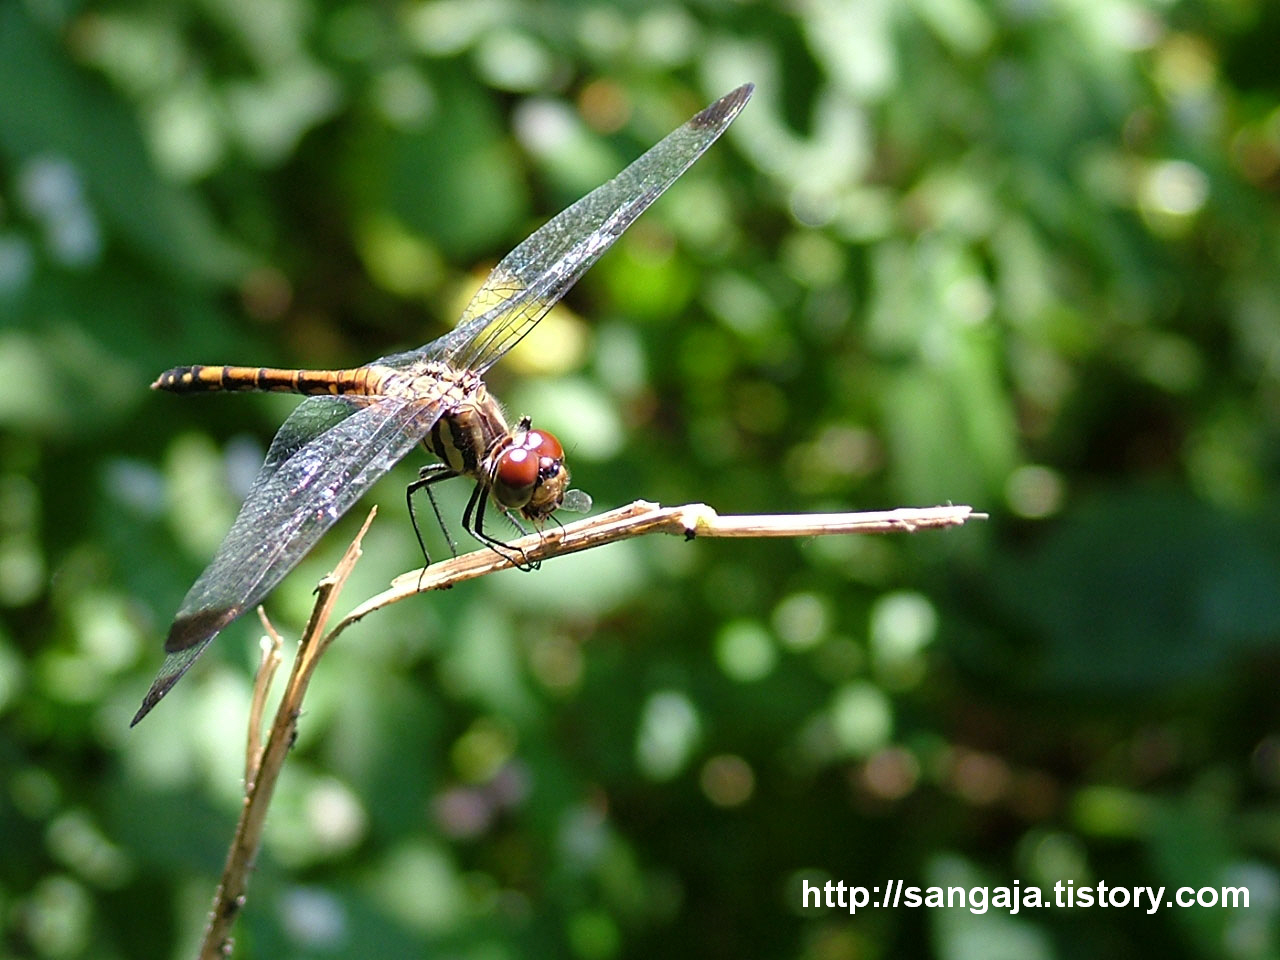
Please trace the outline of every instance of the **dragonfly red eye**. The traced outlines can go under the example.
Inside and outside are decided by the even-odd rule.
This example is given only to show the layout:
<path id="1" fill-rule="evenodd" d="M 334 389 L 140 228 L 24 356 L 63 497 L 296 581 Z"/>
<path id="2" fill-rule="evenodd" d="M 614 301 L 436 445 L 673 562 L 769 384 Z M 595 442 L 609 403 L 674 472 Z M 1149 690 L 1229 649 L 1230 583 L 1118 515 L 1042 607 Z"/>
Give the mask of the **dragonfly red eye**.
<path id="1" fill-rule="evenodd" d="M 528 449 L 535 451 L 540 458 L 556 460 L 563 460 L 564 454 L 562 446 L 556 437 L 549 433 L 541 431 L 532 431 L 526 437 L 523 446 Z"/>
<path id="2" fill-rule="evenodd" d="M 570 477 L 565 467 L 563 447 L 556 437 L 550 433 L 525 429 L 515 434 L 513 444 L 501 453 L 494 468 L 492 489 L 496 500 L 504 506 L 521 509 L 530 519 L 547 517 L 559 506 Z"/>
<path id="3" fill-rule="evenodd" d="M 535 452 L 521 446 L 510 448 L 500 456 L 494 476 L 493 492 L 498 502 L 509 507 L 522 507 L 527 504 L 539 479 L 539 458 Z"/>

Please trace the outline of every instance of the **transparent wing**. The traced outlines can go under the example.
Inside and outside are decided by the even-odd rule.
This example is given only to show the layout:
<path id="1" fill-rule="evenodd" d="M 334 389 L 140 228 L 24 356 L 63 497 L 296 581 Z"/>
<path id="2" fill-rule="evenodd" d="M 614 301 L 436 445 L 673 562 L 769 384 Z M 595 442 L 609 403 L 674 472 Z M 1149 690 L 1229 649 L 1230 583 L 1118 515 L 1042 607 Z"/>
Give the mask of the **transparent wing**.
<path id="1" fill-rule="evenodd" d="M 496 266 L 469 304 L 455 330 L 424 348 L 419 354 L 446 361 L 455 368 L 484 372 L 530 330 L 651 203 L 669 188 L 724 131 L 750 98 L 754 85 L 746 84 L 707 107 L 640 157 L 618 175 L 554 217 L 512 251 Z M 403 354 L 388 358 L 393 362 L 409 356 Z"/>
<path id="2" fill-rule="evenodd" d="M 384 356 L 370 362 L 367 366 L 382 366 L 401 371 L 407 371 L 432 355 L 432 348 L 446 338 L 442 337 L 422 347 L 410 351 Z"/>
<path id="3" fill-rule="evenodd" d="M 237 518 L 213 560 L 187 594 L 165 641 L 166 659 L 132 723 L 136 724 L 173 686 L 218 632 L 266 595 L 292 569 L 320 538 L 369 488 L 427 434 L 440 415 L 441 403 L 381 397 L 375 403 L 349 396 L 315 396 L 303 401 L 280 429 Z"/>

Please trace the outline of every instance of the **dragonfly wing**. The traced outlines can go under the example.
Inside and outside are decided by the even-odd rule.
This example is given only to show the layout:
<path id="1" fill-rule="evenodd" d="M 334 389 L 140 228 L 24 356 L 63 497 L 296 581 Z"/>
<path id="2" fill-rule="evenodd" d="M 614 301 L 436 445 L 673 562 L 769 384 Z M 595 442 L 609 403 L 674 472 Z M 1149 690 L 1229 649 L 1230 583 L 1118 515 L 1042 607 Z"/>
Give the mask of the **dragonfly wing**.
<path id="1" fill-rule="evenodd" d="M 455 330 L 426 348 L 425 354 L 444 360 L 454 367 L 482 373 L 529 332 L 582 275 L 645 210 L 684 173 L 724 131 L 750 98 L 754 86 L 747 83 L 706 108 L 658 143 L 615 177 L 554 217 L 513 250 L 496 266 L 469 304 Z"/>
<path id="2" fill-rule="evenodd" d="M 368 366 L 388 367 L 396 370 L 405 371 L 409 370 L 421 362 L 427 354 L 427 349 L 434 344 L 429 344 L 428 346 L 409 351 L 384 356 L 370 362 Z"/>
<path id="3" fill-rule="evenodd" d="M 214 558 L 186 596 L 165 641 L 166 659 L 132 723 L 143 718 L 180 678 L 218 632 L 259 601 L 300 561 L 327 529 L 350 508 L 371 485 L 409 452 L 430 430 L 440 415 L 440 401 L 413 401 L 383 397 L 374 403 L 349 396 L 318 396 L 305 399 L 282 426 L 236 520 Z"/>

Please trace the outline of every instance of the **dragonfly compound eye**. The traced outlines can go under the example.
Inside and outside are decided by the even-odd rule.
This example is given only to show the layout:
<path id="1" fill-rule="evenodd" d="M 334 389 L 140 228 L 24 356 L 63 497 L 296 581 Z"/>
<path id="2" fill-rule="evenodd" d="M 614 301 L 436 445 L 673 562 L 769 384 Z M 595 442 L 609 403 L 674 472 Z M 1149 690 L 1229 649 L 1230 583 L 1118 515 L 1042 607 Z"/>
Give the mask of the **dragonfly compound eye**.
<path id="1" fill-rule="evenodd" d="M 523 507 L 528 503 L 539 480 L 539 458 L 536 452 L 522 446 L 515 446 L 504 452 L 499 459 L 494 477 L 493 490 L 495 498 L 505 507 Z"/>
<path id="2" fill-rule="evenodd" d="M 564 453 L 562 445 L 554 435 L 539 431 L 531 431 L 525 437 L 523 446 L 535 453 L 538 459 L 538 481 L 527 502 L 521 509 L 525 517 L 540 524 L 561 506 L 570 480 L 569 472 L 564 464 Z"/>
<path id="3" fill-rule="evenodd" d="M 541 431 L 530 431 L 526 436 L 522 445 L 526 448 L 535 451 L 541 460 L 548 460 L 563 461 L 564 453 L 562 446 L 556 437 L 549 433 Z"/>

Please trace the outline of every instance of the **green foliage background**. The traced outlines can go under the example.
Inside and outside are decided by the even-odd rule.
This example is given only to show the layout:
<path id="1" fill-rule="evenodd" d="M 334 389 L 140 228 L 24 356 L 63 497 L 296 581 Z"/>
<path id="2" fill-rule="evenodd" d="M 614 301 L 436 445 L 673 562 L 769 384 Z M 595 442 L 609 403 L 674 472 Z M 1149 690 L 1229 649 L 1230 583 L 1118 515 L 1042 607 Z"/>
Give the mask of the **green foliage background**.
<path id="1" fill-rule="evenodd" d="M 1104 0 L 595 4 L 463 0 L 385 4 L 212 0 L 185 3 L 6 0 L 0 17 L 0 954 L 47 957 L 188 957 L 198 937 L 237 813 L 256 622 L 237 623 L 139 729 L 126 726 L 159 663 L 168 618 L 221 539 L 289 397 L 160 397 L 145 387 L 175 363 L 348 366 L 440 336 L 483 271 L 529 232 L 717 96 L 750 79 L 757 95 L 723 140 L 632 229 L 489 383 L 510 407 L 561 433 L 579 483 L 605 508 L 633 500 L 704 501 L 725 512 L 873 509 L 954 501 L 991 512 L 989 523 L 910 537 L 794 542 L 631 542 L 399 604 L 348 633 L 320 667 L 238 930 L 239 957 L 642 957 L 1275 957 L 1280 951 L 1279 527 L 1280 305 L 1278 8 L 1265 0 Z M 1250 909 L 862 910 L 802 908 L 803 883 L 886 884 L 1249 886 Z M 418 559 L 400 491 L 426 456 L 412 456 L 369 497 L 381 510 L 346 598 L 352 606 Z M 269 599 L 275 623 L 296 637 L 316 582 L 346 545 L 354 514 Z"/>

